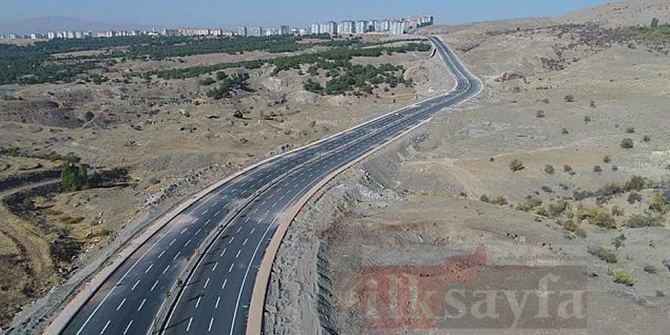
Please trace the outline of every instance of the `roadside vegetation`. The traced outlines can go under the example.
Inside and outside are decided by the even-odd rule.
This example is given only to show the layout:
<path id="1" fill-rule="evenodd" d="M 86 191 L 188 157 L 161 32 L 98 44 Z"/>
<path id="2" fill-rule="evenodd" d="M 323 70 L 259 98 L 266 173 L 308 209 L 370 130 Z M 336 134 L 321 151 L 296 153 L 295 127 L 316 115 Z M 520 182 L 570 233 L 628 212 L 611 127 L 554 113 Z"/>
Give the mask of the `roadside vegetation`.
<path id="1" fill-rule="evenodd" d="M 228 37 L 214 38 L 190 37 L 153 37 L 149 36 L 81 39 L 56 39 L 23 46 L 0 44 L 0 80 L 0 85 L 9 84 L 30 84 L 68 82 L 74 81 L 89 71 L 129 60 L 159 60 L 203 54 L 222 53 L 236 54 L 253 51 L 263 51 L 273 53 L 293 52 L 320 46 L 331 48 L 338 48 L 363 43 L 357 38 L 342 40 L 332 40 L 327 35 L 309 36 L 310 41 L 306 42 L 304 37 L 284 36 L 233 38 Z M 53 55 L 92 50 L 102 50 L 99 54 L 89 55 L 52 57 Z"/>

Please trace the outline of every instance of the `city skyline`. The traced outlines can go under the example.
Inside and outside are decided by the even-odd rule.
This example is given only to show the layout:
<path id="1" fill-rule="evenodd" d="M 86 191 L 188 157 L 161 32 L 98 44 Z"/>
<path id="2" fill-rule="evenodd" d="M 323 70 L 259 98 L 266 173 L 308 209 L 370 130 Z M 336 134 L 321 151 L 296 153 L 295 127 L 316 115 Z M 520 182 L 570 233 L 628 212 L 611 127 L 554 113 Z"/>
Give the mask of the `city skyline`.
<path id="1" fill-rule="evenodd" d="M 568 0 L 555 3 L 547 3 L 528 0 L 512 1 L 474 0 L 464 3 L 448 1 L 430 0 L 408 3 L 396 1 L 371 1 L 363 3 L 350 0 L 345 0 L 335 3 L 318 3 L 296 0 L 289 0 L 282 2 L 273 2 L 265 0 L 250 0 L 243 3 L 223 3 L 207 0 L 193 1 L 186 3 L 172 0 L 164 1 L 159 4 L 148 2 L 133 2 L 126 0 L 121 0 L 111 3 L 97 3 L 93 4 L 80 0 L 71 0 L 56 3 L 43 0 L 27 0 L 19 3 L 3 4 L 8 10 L 0 11 L 0 26 L 34 18 L 61 16 L 95 21 L 118 25 L 138 26 L 154 26 L 164 28 L 172 28 L 194 26 L 204 27 L 209 26 L 232 30 L 242 25 L 253 26 L 277 26 L 284 25 L 308 27 L 314 22 L 325 22 L 336 17 L 346 17 L 356 20 L 401 16 L 406 13 L 431 13 L 437 18 L 435 24 L 443 24 L 496 19 L 505 19 L 529 16 L 543 16 L 558 15 L 585 6 L 597 4 L 598 0 Z"/>

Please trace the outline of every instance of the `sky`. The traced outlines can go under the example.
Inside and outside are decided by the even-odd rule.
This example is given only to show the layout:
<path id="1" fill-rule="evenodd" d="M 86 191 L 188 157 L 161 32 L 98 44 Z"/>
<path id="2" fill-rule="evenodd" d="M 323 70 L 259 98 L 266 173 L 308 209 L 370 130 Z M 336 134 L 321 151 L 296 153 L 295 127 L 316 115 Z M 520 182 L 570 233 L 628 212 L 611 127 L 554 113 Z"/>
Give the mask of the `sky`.
<path id="1" fill-rule="evenodd" d="M 56 16 L 64 16 L 116 24 L 125 24 L 129 23 L 165 27 L 178 27 L 187 26 L 219 28 L 234 28 L 241 25 L 259 25 L 267 27 L 275 27 L 281 24 L 287 24 L 295 27 L 308 26 L 313 22 L 349 19 L 371 19 L 422 14 L 434 15 L 437 24 L 444 24 L 526 17 L 559 15 L 570 11 L 604 2 L 606 0 L 468 0 L 464 1 L 446 0 L 331 0 L 327 1 L 305 0 L 111 0 L 0 0 L 0 25 L 37 17 Z"/>

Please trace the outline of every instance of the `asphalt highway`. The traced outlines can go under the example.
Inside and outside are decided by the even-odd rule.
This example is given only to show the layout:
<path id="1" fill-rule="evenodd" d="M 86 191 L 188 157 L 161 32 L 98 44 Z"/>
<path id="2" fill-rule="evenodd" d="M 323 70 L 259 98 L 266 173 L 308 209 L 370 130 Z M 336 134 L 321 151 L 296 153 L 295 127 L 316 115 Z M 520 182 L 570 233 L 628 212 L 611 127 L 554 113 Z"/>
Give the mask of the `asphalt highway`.
<path id="1" fill-rule="evenodd" d="M 268 244 L 277 228 L 277 216 L 329 174 L 444 109 L 469 99 L 480 91 L 481 83 L 467 71 L 455 54 L 438 38 L 430 37 L 438 53 L 456 80 L 456 87 L 447 93 L 404 108 L 307 147 L 276 158 L 231 180 L 191 206 L 153 236 L 121 265 L 78 312 L 61 334 L 72 335 L 124 334 L 145 335 L 153 329 L 156 315 L 163 308 L 169 308 L 168 320 L 162 326 L 162 334 L 244 334 L 247 313 L 257 270 Z M 177 279 L 184 270 L 189 258 L 203 254 L 182 289 L 174 290 Z M 203 244 L 206 236 L 219 230 L 217 238 L 206 250 Z M 163 306 L 169 292 L 179 295 L 172 306 Z M 229 212 L 234 216 L 230 221 L 223 222 Z"/>

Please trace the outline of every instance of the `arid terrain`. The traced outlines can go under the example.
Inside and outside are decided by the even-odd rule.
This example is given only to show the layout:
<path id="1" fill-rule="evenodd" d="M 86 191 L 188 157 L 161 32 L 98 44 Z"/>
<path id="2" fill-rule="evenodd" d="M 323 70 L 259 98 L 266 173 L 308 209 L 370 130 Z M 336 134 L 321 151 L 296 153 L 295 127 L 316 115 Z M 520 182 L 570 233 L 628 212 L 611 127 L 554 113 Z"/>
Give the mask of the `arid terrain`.
<path id="1" fill-rule="evenodd" d="M 239 73 L 248 74 L 244 89 L 237 89 L 219 99 L 212 98 L 208 92 L 217 85 L 206 80 L 223 82 L 216 71 L 185 79 L 163 79 L 138 75 L 156 71 L 272 59 L 330 50 L 326 45 L 297 51 L 277 53 L 262 51 L 204 54 L 155 60 L 115 58 L 102 68 L 88 71 L 88 79 L 71 82 L 0 86 L 0 194 L 2 201 L 0 220 L 0 266 L 10 270 L 0 272 L 0 327 L 6 328 L 16 313 L 24 310 L 13 326 L 29 329 L 63 300 L 81 280 L 87 277 L 128 239 L 159 215 L 192 193 L 242 168 L 269 156 L 324 137 L 389 111 L 448 89 L 453 85 L 450 77 L 439 74 L 441 62 L 428 51 L 386 52 L 377 57 L 353 57 L 350 64 L 379 66 L 385 64 L 403 67 L 393 71 L 407 82 L 396 85 L 380 83 L 367 92 L 358 91 L 341 94 L 322 94 L 306 91 L 304 84 L 308 78 L 325 86 L 331 74 L 323 70 L 311 70 L 308 64 L 278 72 L 268 63 L 257 68 L 231 67 L 224 70 L 229 79 Z M 61 176 L 63 164 L 88 167 L 88 187 L 64 189 Z M 413 43 L 383 36 L 365 38 L 366 48 L 401 47 Z M 89 57 L 115 51 L 104 49 L 53 55 L 54 58 Z"/>
<path id="2" fill-rule="evenodd" d="M 498 21 L 426 28 L 417 33 L 439 35 L 455 49 L 470 69 L 486 84 L 480 97 L 437 116 L 406 139 L 392 145 L 331 182 L 294 221 L 276 260 L 268 298 L 265 331 L 273 334 L 302 333 L 367 334 L 665 334 L 670 325 L 668 289 L 670 282 L 670 237 L 668 211 L 670 200 L 670 137 L 667 98 L 670 91 L 670 37 L 645 29 L 655 17 L 663 24 L 670 22 L 670 2 L 633 1 L 597 6 L 556 18 Z M 542 266 L 570 266 L 562 257 L 577 257 L 582 271 L 567 278 L 577 282 L 584 277 L 588 298 L 587 323 L 512 330 L 506 319 L 494 326 L 474 323 L 464 328 L 434 327 L 430 329 L 372 328 L 365 325 L 364 272 L 371 266 L 441 265 L 449 256 L 472 254 L 479 245 L 488 248 L 487 271 L 478 272 L 479 290 L 508 279 L 491 270 L 504 265 L 528 266 L 523 274 Z M 507 257 L 547 256 L 548 262 L 508 261 Z"/>

